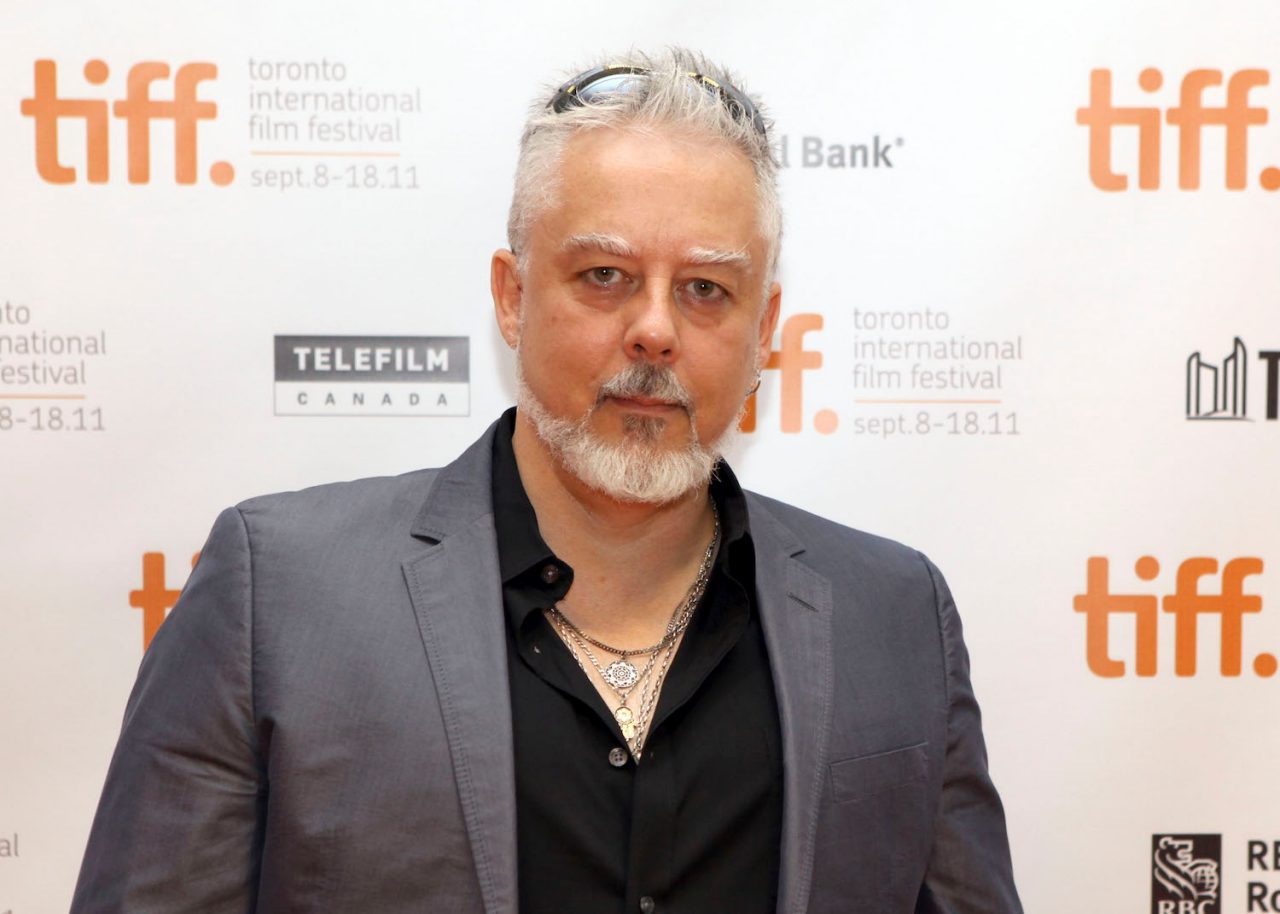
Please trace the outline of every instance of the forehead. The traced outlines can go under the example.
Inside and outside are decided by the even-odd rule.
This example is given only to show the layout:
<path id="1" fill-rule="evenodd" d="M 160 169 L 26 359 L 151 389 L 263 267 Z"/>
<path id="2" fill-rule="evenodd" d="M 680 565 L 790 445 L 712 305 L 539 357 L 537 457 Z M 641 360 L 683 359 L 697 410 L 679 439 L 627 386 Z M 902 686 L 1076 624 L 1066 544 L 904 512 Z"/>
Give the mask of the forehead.
<path id="1" fill-rule="evenodd" d="M 732 249 L 762 245 L 755 171 L 745 154 L 723 139 L 685 132 L 606 128 L 583 131 L 568 138 L 559 159 L 554 199 L 535 222 L 535 234 L 557 247 L 567 237 L 594 234 L 620 236 L 646 252 L 670 247 Z"/>

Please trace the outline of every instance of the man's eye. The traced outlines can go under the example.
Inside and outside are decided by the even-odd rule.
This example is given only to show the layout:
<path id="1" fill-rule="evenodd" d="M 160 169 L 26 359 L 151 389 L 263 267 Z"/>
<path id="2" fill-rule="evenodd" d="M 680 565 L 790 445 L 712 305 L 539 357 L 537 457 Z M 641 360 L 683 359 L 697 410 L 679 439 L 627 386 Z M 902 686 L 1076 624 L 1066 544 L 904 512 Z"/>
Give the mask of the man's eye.
<path id="1" fill-rule="evenodd" d="M 624 277 L 621 271 L 615 268 L 605 267 L 600 267 L 589 270 L 585 275 L 586 279 L 593 284 L 600 286 L 612 286 L 620 284 L 623 281 Z"/>
<path id="2" fill-rule="evenodd" d="M 708 280 L 696 279 L 686 283 L 685 287 L 689 296 L 696 301 L 707 302 L 717 302 L 727 299 L 728 295 L 725 289 L 717 283 Z"/>

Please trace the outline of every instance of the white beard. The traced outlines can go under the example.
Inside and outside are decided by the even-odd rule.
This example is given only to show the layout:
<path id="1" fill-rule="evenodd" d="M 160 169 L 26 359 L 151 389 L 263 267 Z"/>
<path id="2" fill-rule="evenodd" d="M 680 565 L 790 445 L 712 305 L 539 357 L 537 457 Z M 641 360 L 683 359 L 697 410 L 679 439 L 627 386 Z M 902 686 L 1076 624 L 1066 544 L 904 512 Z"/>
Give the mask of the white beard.
<path id="1" fill-rule="evenodd" d="M 517 351 L 518 409 L 530 419 L 537 434 L 564 468 L 588 486 L 622 502 L 668 503 L 709 484 L 715 465 L 740 430 L 735 420 L 715 442 L 704 448 L 699 442 L 694 408 L 689 394 L 670 369 L 638 361 L 603 384 L 595 404 L 576 422 L 551 415 L 526 384 Z M 591 417 L 607 397 L 650 397 L 680 403 L 689 415 L 689 439 L 683 446 L 671 450 L 658 444 L 667 421 L 659 417 L 629 416 L 625 419 L 626 436 L 618 443 L 601 439 L 591 430 Z"/>

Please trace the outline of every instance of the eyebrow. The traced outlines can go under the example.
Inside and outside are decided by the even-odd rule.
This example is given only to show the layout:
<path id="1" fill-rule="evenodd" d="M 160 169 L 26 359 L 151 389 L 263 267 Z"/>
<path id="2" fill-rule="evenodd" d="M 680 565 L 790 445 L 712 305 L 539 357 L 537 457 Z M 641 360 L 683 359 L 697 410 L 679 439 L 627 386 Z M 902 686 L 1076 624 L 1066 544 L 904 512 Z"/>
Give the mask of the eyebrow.
<path id="1" fill-rule="evenodd" d="M 583 233 L 569 236 L 560 246 L 562 252 L 570 252 L 582 250 L 599 250 L 619 257 L 634 258 L 638 256 L 634 247 L 622 237 L 617 235 L 604 233 Z"/>
<path id="2" fill-rule="evenodd" d="M 750 255 L 744 250 L 729 250 L 695 247 L 686 252 L 685 258 L 688 262 L 696 264 L 724 264 L 745 267 L 749 267 L 751 263 Z"/>
<path id="3" fill-rule="evenodd" d="M 639 256 L 637 250 L 625 239 L 618 235 L 606 233 L 580 233 L 568 237 L 560 246 L 561 251 L 566 253 L 584 250 L 597 250 L 620 257 L 635 258 Z M 685 251 L 684 260 L 689 263 L 702 265 L 721 264 L 750 268 L 751 258 L 746 250 L 728 250 L 712 248 L 695 247 Z"/>

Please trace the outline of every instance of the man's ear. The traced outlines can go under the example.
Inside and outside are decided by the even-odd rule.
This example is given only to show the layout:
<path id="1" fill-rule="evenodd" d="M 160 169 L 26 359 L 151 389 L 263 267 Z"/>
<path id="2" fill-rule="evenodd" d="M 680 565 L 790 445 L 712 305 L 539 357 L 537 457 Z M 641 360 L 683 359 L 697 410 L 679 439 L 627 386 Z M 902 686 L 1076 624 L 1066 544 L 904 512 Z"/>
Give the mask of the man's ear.
<path id="1" fill-rule="evenodd" d="M 779 319 L 782 294 L 780 283 L 774 282 L 770 286 L 769 296 L 764 307 L 759 326 L 759 363 L 756 370 L 763 370 L 772 350 L 774 333 Z"/>
<path id="2" fill-rule="evenodd" d="M 522 285 L 515 253 L 505 249 L 499 249 L 493 255 L 491 263 L 491 292 L 495 309 L 495 314 L 499 329 L 509 347 L 516 348 L 520 339 L 520 323 L 522 304 Z"/>

